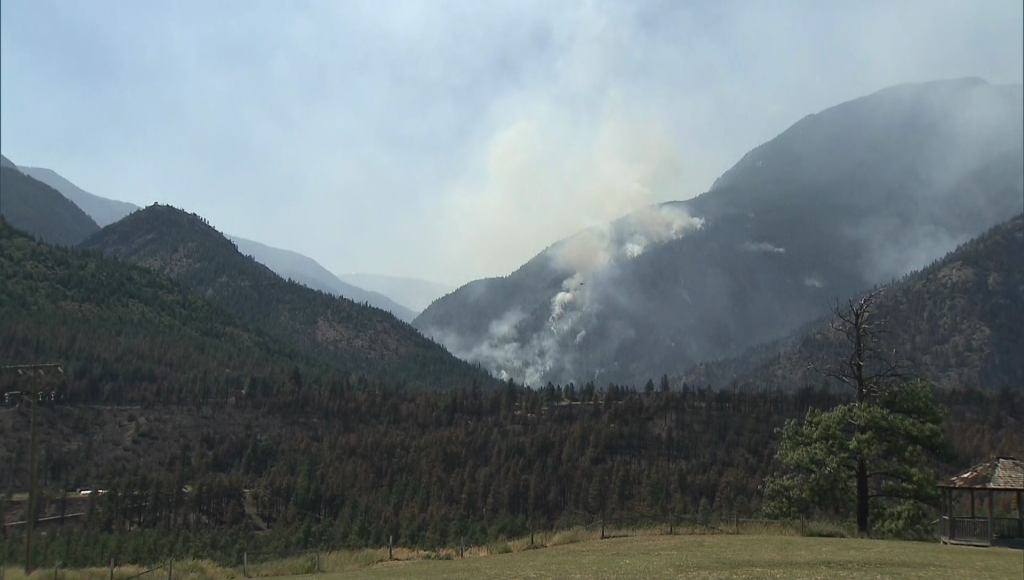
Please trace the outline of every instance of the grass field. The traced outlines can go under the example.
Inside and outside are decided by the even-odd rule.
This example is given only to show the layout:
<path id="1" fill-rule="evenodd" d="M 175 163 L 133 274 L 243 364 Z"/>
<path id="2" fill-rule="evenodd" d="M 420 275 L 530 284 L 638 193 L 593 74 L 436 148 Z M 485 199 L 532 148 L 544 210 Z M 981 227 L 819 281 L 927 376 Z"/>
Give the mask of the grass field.
<path id="1" fill-rule="evenodd" d="M 325 580 L 465 579 L 470 580 L 505 579 L 583 579 L 606 580 L 631 579 L 859 579 L 904 578 L 937 580 L 1024 579 L 1024 552 L 1017 550 L 972 548 L 910 542 L 782 536 L 680 535 L 629 537 L 590 541 L 541 549 L 444 561 L 429 560 L 383 563 L 359 570 L 318 575 Z"/>
<path id="2" fill-rule="evenodd" d="M 250 561 L 249 578 L 303 580 L 375 580 L 432 579 L 473 580 L 506 579 L 583 579 L 606 580 L 633 579 L 868 579 L 899 578 L 941 580 L 1024 580 L 1024 551 L 999 548 L 972 548 L 931 543 L 799 536 L 790 529 L 752 526 L 741 535 L 704 532 L 664 535 L 658 530 L 621 530 L 618 537 L 600 540 L 596 531 L 576 529 L 538 535 L 537 544 L 546 547 L 530 550 L 528 538 L 466 549 L 466 559 L 458 559 L 451 547 L 441 553 L 395 548 L 394 561 L 387 561 L 387 549 L 328 552 L 321 555 L 322 572 L 314 575 L 315 559 L 308 555 L 256 564 Z M 206 560 L 175 560 L 173 580 L 243 580 L 241 567 L 222 567 Z M 57 580 L 109 580 L 108 568 L 58 570 Z M 116 568 L 114 580 L 129 580 L 146 569 L 136 565 Z M 39 568 L 28 580 L 49 580 L 55 577 L 52 568 Z M 26 580 L 21 568 L 7 568 L 4 580 Z M 143 576 L 141 580 L 167 580 L 167 568 Z"/>

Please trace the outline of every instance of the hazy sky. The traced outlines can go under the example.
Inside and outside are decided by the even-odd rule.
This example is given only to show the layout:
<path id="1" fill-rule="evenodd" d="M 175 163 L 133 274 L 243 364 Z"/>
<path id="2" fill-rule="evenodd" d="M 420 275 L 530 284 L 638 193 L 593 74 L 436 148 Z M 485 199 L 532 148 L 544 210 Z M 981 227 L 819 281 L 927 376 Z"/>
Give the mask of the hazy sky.
<path id="1" fill-rule="evenodd" d="M 336 273 L 359 271 L 420 277 L 457 284 L 486 275 L 504 275 L 560 237 L 654 201 L 693 197 L 750 149 L 808 114 L 895 83 L 977 75 L 995 83 L 1021 83 L 1024 69 L 1024 9 L 1020 0 L 835 2 L 825 1 L 499 1 L 185 1 L 1 0 L 0 16 L 0 150 L 18 164 L 50 167 L 92 193 L 145 206 L 157 200 L 201 214 L 222 231 L 308 254 Z"/>

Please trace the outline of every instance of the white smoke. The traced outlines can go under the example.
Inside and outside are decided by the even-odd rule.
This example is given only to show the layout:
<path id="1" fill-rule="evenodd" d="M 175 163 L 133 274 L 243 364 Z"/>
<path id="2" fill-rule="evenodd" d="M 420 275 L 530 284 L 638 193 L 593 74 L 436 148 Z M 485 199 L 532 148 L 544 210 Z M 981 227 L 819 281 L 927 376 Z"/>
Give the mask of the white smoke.
<path id="1" fill-rule="evenodd" d="M 761 241 L 763 242 L 747 242 L 741 245 L 742 249 L 749 252 L 760 253 L 786 253 L 784 248 L 775 246 L 771 243 Z"/>
<path id="2" fill-rule="evenodd" d="M 588 327 L 596 318 L 600 309 L 600 296 L 608 291 L 609 275 L 614 268 L 656 246 L 681 237 L 703 226 L 703 220 L 691 216 L 681 207 L 664 205 L 648 207 L 609 224 L 588 229 L 552 247 L 549 253 L 550 265 L 557 270 L 569 272 L 547 302 L 547 324 L 535 330 L 528 320 L 531 316 L 519 308 L 511 308 L 489 324 L 488 331 L 483 340 L 468 343 L 455 336 L 436 332 L 428 334 L 445 344 L 459 357 L 482 364 L 503 379 L 511 378 L 535 386 L 557 374 L 572 371 L 576 345 L 582 344 L 588 335 Z"/>

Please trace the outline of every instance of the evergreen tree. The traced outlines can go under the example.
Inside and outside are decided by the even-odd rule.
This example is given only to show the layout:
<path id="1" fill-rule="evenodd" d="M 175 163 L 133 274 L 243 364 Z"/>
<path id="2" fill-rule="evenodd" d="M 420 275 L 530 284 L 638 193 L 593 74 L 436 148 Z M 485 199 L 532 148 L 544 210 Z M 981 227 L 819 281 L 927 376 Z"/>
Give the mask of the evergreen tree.
<path id="1" fill-rule="evenodd" d="M 878 346 L 880 337 L 885 333 L 884 322 L 871 317 L 880 291 L 873 291 L 857 302 L 851 300 L 843 310 L 836 304 L 832 329 L 841 334 L 849 345 L 849 355 L 836 366 L 819 372 L 853 389 L 855 400 L 825 411 L 810 409 L 802 423 L 791 419 L 782 430 L 782 443 L 776 458 L 777 472 L 766 481 L 766 512 L 778 516 L 792 516 L 816 509 L 838 517 L 847 517 L 854 512 L 859 533 L 869 533 L 871 518 L 881 522 L 882 531 L 905 534 L 923 522 L 925 506 L 937 503 L 936 477 L 929 467 L 929 458 L 943 454 L 945 447 L 942 428 L 943 414 L 935 401 L 931 386 L 912 377 L 907 362 L 894 353 L 883 352 Z"/>

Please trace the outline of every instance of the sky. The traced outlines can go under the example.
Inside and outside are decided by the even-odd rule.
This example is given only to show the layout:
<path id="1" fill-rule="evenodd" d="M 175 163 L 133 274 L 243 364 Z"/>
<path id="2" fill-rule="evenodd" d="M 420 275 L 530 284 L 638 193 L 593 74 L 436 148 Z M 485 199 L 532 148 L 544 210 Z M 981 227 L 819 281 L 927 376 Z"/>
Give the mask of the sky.
<path id="1" fill-rule="evenodd" d="M 995 84 L 1021 83 L 1024 70 L 1024 4 L 1019 0 L 949 0 L 839 2 L 766 0 L 682 1 L 434 0 L 208 1 L 0 0 L 0 151 L 19 165 L 49 167 L 91 193 L 144 206 L 159 201 L 203 215 L 220 231 L 306 254 L 336 273 L 361 272 L 417 277 L 457 285 L 479 277 L 505 275 L 557 240 L 649 204 L 697 196 L 745 153 L 808 114 L 894 84 L 977 75 Z"/>

